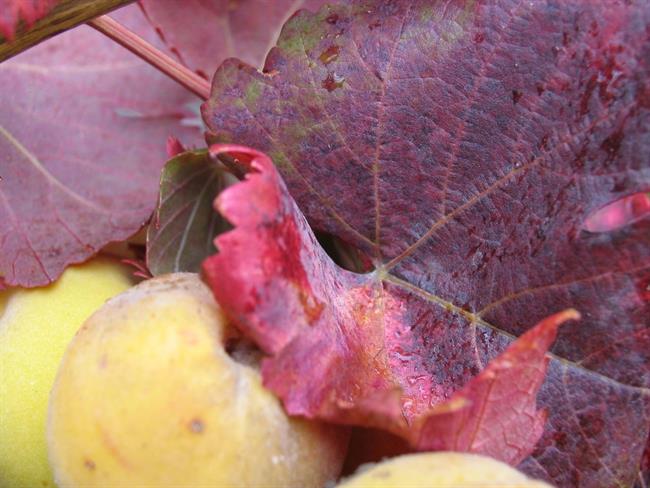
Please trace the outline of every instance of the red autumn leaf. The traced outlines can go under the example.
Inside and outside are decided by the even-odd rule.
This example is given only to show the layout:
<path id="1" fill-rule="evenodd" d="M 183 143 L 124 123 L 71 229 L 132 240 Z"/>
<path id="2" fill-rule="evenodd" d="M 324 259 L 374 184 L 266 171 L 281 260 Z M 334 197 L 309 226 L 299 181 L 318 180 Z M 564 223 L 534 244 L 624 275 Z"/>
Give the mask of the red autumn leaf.
<path id="1" fill-rule="evenodd" d="M 174 136 L 168 136 L 166 143 L 166 150 L 168 158 L 172 158 L 186 151 L 186 149 L 180 140 L 179 140 Z"/>
<path id="2" fill-rule="evenodd" d="M 315 10 L 324 4 L 326 0 L 167 0 L 140 0 L 140 4 L 153 25 L 171 50 L 187 66 L 208 78 L 226 58 L 235 56 L 255 66 L 261 66 L 267 53 L 274 44 L 284 23 L 293 13 L 302 8 Z"/>
<path id="3" fill-rule="evenodd" d="M 200 134 L 196 129 L 183 128 L 179 123 L 193 97 L 127 51 L 88 27 L 82 26 L 50 40 L 0 65 L 0 82 L 5 94 L 0 99 L 0 253 L 0 274 L 9 285 L 30 286 L 44 285 L 55 279 L 68 264 L 84 261 L 108 242 L 126 239 L 147 221 L 156 203 L 160 170 L 166 161 L 165 139 L 172 132 L 194 143 Z M 118 18 L 153 41 L 157 37 L 135 6 L 116 12 Z"/>
<path id="4" fill-rule="evenodd" d="M 410 397 L 400 404 L 399 384 L 390 378 L 391 364 L 380 349 L 354 335 L 364 333 L 363 326 L 382 325 L 399 328 L 402 317 L 398 306 L 389 320 L 378 322 L 374 309 L 391 299 L 389 289 L 384 298 L 377 295 L 375 278 L 372 274 L 361 276 L 343 270 L 334 264 L 319 245 L 267 156 L 240 146 L 218 145 L 211 148 L 213 156 L 226 152 L 234 155 L 253 172 L 244 183 L 222 192 L 216 201 L 216 208 L 236 226 L 236 230 L 214 239 L 222 252 L 206 260 L 203 268 L 219 302 L 234 317 L 255 313 L 254 322 L 242 321 L 243 330 L 258 342 L 266 353 L 286 358 L 285 348 L 300 356 L 264 362 L 263 369 L 270 386 L 289 400 L 289 411 L 314 416 L 290 390 L 302 383 L 298 377 L 281 377 L 282 372 L 321 375 L 320 368 L 329 373 L 326 381 L 309 390 L 314 395 L 328 395 L 331 399 L 317 415 L 327 419 L 387 429 L 410 440 L 415 449 L 456 450 L 481 453 L 515 464 L 524 459 L 532 450 L 542 433 L 546 415 L 536 410 L 535 397 L 544 379 L 548 360 L 545 356 L 562 322 L 580 317 L 575 311 L 570 310 L 548 318 L 522 336 L 447 401 L 430 408 L 409 409 Z M 374 366 L 367 385 L 361 378 L 369 364 Z M 346 393 L 349 383 L 358 383 L 363 392 Z M 278 318 L 278 304 L 288 314 Z M 358 297 L 372 298 L 366 303 L 358 303 Z M 371 340 L 374 331 L 368 327 L 366 332 Z M 318 359 L 306 362 L 305 358 L 317 355 Z M 341 371 L 341 363 L 352 366 Z M 270 333 L 275 326 L 281 330 Z"/>
<path id="5" fill-rule="evenodd" d="M 581 318 L 577 311 L 569 309 L 545 319 L 511 344 L 507 350 L 487 365 L 481 373 L 472 379 L 446 402 L 435 407 L 424 422 L 417 443 L 418 449 L 431 450 L 451 450 L 484 454 L 516 465 L 528 456 L 543 433 L 547 413 L 536 409 L 536 396 L 545 378 L 548 359 L 546 355 L 556 336 L 558 327 L 566 320 Z"/>
<path id="6" fill-rule="evenodd" d="M 650 219 L 644 218 L 609 233 L 585 232 L 585 219 L 609 203 L 650 189 L 650 41 L 650 6 L 647 2 L 533 1 L 436 2 L 418 1 L 357 3 L 294 16 L 266 60 L 264 74 L 236 60 L 226 61 L 215 75 L 212 97 L 202 108 L 212 141 L 234 141 L 268 152 L 312 226 L 338 236 L 365 251 L 373 259 L 376 270 L 368 275 L 346 275 L 344 282 L 326 283 L 319 267 L 311 277 L 283 264 L 283 254 L 297 254 L 299 229 L 284 229 L 275 254 L 242 254 L 222 280 L 231 290 L 233 316 L 271 356 L 264 370 L 266 383 L 279 394 L 290 412 L 342 421 L 371 408 L 390 407 L 389 398 L 376 394 L 393 386 L 404 392 L 400 409 L 407 420 L 452 396 L 519 335 L 553 312 L 573 307 L 582 313 L 583 320 L 563 326 L 553 347 L 547 377 L 537 401 L 549 413 L 542 439 L 521 468 L 560 486 L 628 486 L 640 479 L 639 466 L 649 433 L 650 359 Z M 242 198 L 236 202 L 244 209 L 264 211 L 273 203 L 258 195 L 255 206 Z M 333 302 L 311 300 L 329 286 L 341 287 Z M 331 352 L 332 344 L 349 352 L 344 361 Z M 260 277 L 247 285 L 231 276 Z M 218 245 L 226 253 L 230 233 Z M 263 285 L 283 280 L 284 288 Z M 341 307 L 354 315 L 337 316 Z M 294 301 L 283 300 L 294 289 Z M 301 261 L 311 259 L 302 248 Z M 235 203 L 237 186 L 228 201 Z"/>
<path id="7" fill-rule="evenodd" d="M 13 40 L 15 34 L 15 30 L 20 20 L 23 20 L 28 27 L 32 26 L 34 22 L 45 16 L 58 2 L 58 0 L 0 0 L 0 35 L 9 40 Z"/>

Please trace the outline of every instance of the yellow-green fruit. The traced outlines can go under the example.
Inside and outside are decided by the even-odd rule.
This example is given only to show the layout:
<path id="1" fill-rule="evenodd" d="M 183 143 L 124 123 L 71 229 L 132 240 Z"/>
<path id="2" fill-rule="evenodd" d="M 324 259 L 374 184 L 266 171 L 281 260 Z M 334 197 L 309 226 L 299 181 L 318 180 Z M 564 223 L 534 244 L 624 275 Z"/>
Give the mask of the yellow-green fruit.
<path id="1" fill-rule="evenodd" d="M 235 359 L 223 348 L 226 342 L 233 343 L 234 328 L 229 327 L 207 287 L 194 274 L 178 273 L 147 281 L 111 300 L 87 321 L 68 348 L 51 395 L 48 428 L 48 447 L 55 478 L 62 488 L 85 487 L 321 487 L 338 476 L 347 445 L 347 431 L 318 423 L 287 417 L 277 399 L 262 386 L 259 371 L 246 363 L 254 362 L 254 355 Z"/>
<path id="2" fill-rule="evenodd" d="M 340 484 L 337 488 L 487 488 L 553 488 L 546 483 L 528 478 L 524 474 L 505 464 L 488 457 L 471 454 L 448 452 L 437 452 L 406 455 L 393 458 L 365 469 Z"/>
<path id="3" fill-rule="evenodd" d="M 68 268 L 56 282 L 44 288 L 28 289 L 11 289 L 0 292 L 0 488 L 38 488 L 55 486 L 47 459 L 45 431 L 48 396 L 53 383 L 59 363 L 67 345 L 86 318 L 109 298 L 123 291 L 132 285 L 127 268 L 114 260 L 96 259 L 84 264 Z"/>

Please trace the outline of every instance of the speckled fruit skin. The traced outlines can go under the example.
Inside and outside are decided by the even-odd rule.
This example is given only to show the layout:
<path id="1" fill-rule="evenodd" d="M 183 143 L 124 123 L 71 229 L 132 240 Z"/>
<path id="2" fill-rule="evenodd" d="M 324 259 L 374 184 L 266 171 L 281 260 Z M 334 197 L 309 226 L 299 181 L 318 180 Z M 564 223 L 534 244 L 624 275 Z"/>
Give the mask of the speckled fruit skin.
<path id="1" fill-rule="evenodd" d="M 309 421 L 287 417 L 278 400 L 262 386 L 259 371 L 244 360 L 236 360 L 224 350 L 224 344 L 234 333 L 208 289 L 195 274 L 180 273 L 160 277 L 144 282 L 110 301 L 86 322 L 71 344 L 62 363 L 51 395 L 48 426 L 48 448 L 57 483 L 63 488 L 120 487 L 321 487 L 338 476 L 347 446 L 348 434 L 345 430 Z"/>
<path id="2" fill-rule="evenodd" d="M 485 456 L 451 452 L 437 452 L 406 455 L 396 457 L 370 467 L 362 468 L 359 473 L 349 478 L 337 486 L 338 488 L 485 488 L 553 488 L 546 483 L 528 478 L 522 473 L 510 466 Z"/>
<path id="3" fill-rule="evenodd" d="M 68 268 L 56 282 L 46 287 L 31 289 L 10 289 L 0 292 L 0 488 L 45 488 L 55 486 L 47 459 L 45 436 L 48 397 L 61 359 L 68 344 L 85 319 L 108 299 L 133 285 L 129 268 L 112 259 L 97 258 L 89 262 Z"/>

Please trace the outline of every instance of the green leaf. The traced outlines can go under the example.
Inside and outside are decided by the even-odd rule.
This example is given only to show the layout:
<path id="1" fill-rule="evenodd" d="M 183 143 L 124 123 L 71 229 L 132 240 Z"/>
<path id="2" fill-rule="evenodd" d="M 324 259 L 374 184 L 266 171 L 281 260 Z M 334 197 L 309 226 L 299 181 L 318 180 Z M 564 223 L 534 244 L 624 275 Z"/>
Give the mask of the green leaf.
<path id="1" fill-rule="evenodd" d="M 221 164 L 210 158 L 206 150 L 182 153 L 168 161 L 163 169 L 161 178 L 159 202 L 147 234 L 147 264 L 152 275 L 183 271 L 190 272 L 197 272 L 203 259 L 215 252 L 213 241 L 214 237 L 230 228 L 228 223 L 218 214 L 213 211 L 212 204 L 215 197 L 235 179 Z"/>

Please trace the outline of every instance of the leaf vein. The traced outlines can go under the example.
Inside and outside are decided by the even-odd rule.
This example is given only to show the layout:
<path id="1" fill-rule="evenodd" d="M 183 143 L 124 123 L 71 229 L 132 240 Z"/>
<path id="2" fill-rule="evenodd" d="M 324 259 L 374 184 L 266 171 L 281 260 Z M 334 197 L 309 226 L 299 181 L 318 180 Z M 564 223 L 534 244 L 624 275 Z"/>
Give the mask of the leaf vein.
<path id="1" fill-rule="evenodd" d="M 455 305 L 448 301 L 417 286 L 403 280 L 389 273 L 383 272 L 380 276 L 383 280 L 405 290 L 413 293 L 427 301 L 434 303 L 451 312 L 462 316 L 471 323 L 473 322 L 515 341 L 517 336 L 501 329 L 475 314 Z M 616 387 L 627 389 L 642 393 L 650 398 L 650 388 L 646 387 L 630 385 L 621 382 L 596 371 L 586 368 L 580 364 L 552 353 L 548 352 L 546 356 L 559 362 L 564 365 L 581 371 L 588 375 L 598 379 L 598 380 Z"/>

